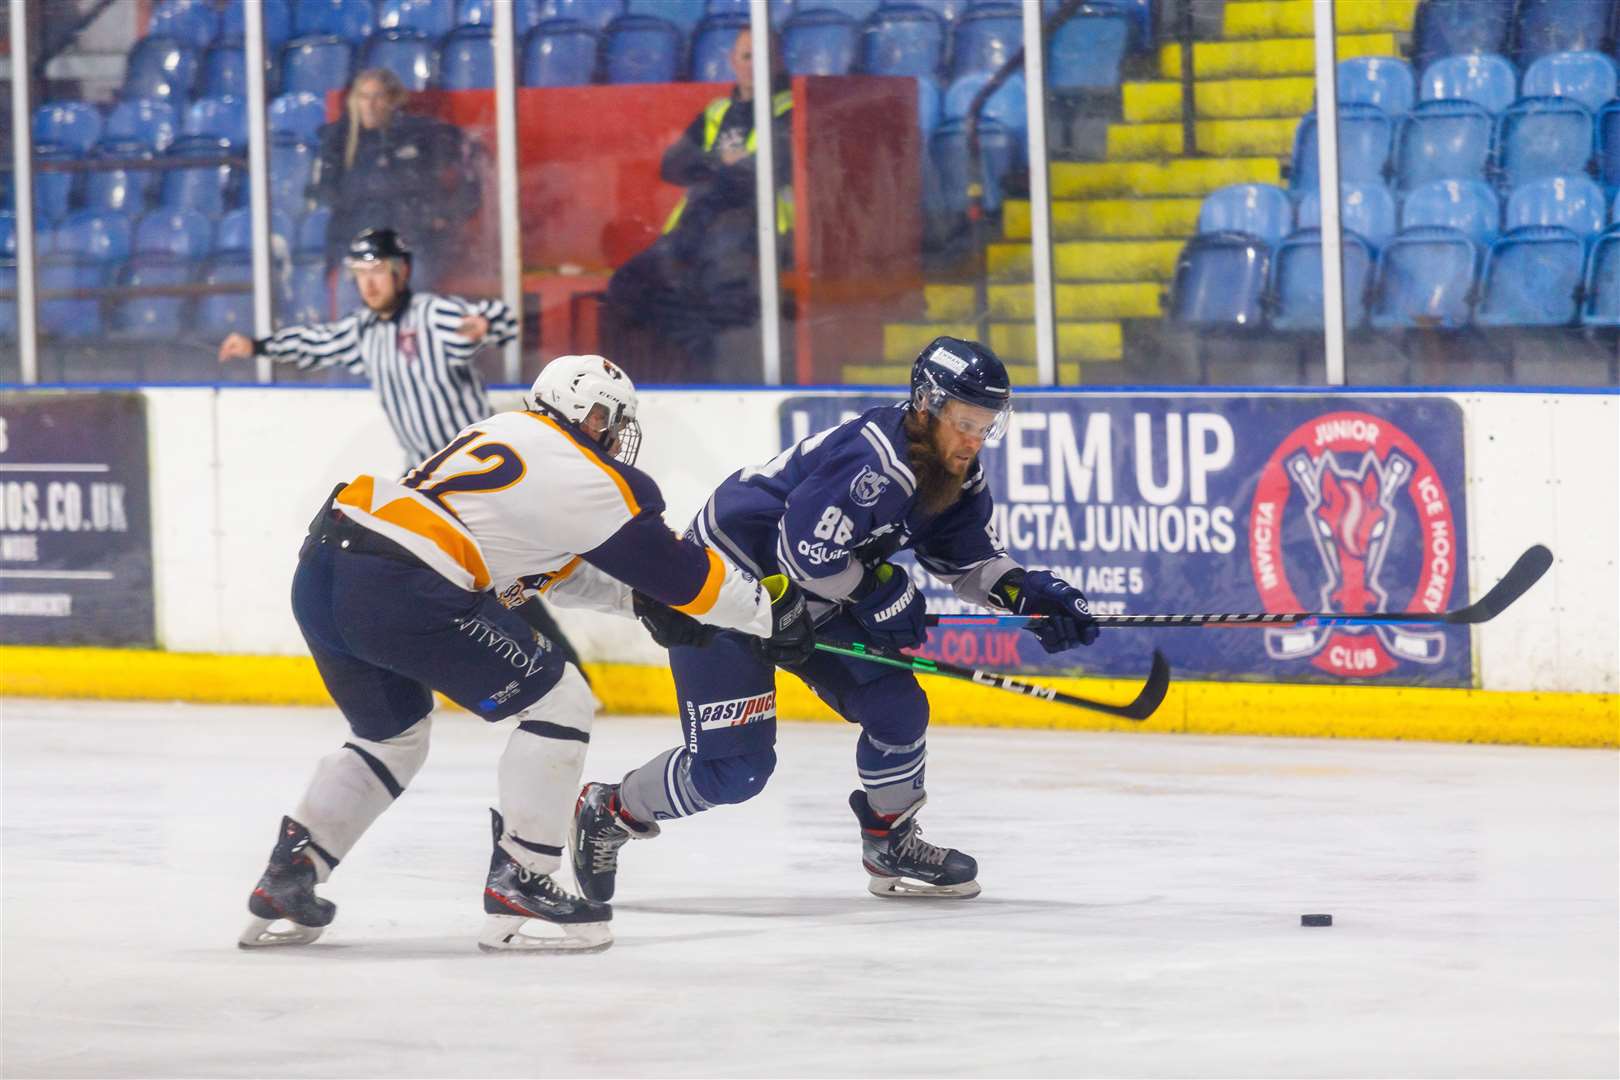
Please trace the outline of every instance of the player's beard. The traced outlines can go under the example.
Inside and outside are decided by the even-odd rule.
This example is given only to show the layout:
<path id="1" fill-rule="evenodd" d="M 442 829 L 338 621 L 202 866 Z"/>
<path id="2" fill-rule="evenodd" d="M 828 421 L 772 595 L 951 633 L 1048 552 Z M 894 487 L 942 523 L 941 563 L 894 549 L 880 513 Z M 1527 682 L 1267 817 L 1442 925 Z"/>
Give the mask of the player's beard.
<path id="1" fill-rule="evenodd" d="M 935 447 L 934 432 L 939 420 L 929 413 L 921 413 L 912 408 L 904 418 L 904 431 L 907 438 L 907 453 L 908 463 L 917 481 L 916 493 L 918 502 L 928 514 L 937 515 L 951 506 L 960 495 L 966 472 L 952 472 L 947 462 Z"/>

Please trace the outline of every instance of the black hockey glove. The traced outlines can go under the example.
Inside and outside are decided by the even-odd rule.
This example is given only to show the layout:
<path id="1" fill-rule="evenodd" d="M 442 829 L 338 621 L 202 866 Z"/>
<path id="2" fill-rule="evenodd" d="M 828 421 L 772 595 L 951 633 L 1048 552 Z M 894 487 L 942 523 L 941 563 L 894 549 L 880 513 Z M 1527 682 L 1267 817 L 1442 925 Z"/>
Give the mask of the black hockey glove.
<path id="1" fill-rule="evenodd" d="M 1097 639 L 1099 629 L 1082 592 L 1046 570 L 1028 571 L 1017 569 L 1005 574 L 991 591 L 992 603 L 1014 614 L 1047 616 L 1026 625 L 1048 653 L 1056 653 L 1082 645 L 1089 646 Z"/>
<path id="2" fill-rule="evenodd" d="M 779 574 L 766 577 L 761 582 L 772 599 L 772 631 L 769 639 L 760 639 L 760 653 L 771 663 L 790 667 L 807 661 L 814 653 L 814 631 L 803 592 L 784 575 Z"/>
<path id="3" fill-rule="evenodd" d="M 868 633 L 871 643 L 893 649 L 913 648 L 923 643 L 926 637 L 926 601 L 905 570 L 886 562 L 878 565 L 862 585 L 864 590 L 850 607 L 850 613 Z"/>
<path id="4" fill-rule="evenodd" d="M 658 644 L 666 649 L 678 646 L 701 646 L 707 644 L 716 629 L 645 595 L 633 589 L 632 594 L 634 614 Z"/>

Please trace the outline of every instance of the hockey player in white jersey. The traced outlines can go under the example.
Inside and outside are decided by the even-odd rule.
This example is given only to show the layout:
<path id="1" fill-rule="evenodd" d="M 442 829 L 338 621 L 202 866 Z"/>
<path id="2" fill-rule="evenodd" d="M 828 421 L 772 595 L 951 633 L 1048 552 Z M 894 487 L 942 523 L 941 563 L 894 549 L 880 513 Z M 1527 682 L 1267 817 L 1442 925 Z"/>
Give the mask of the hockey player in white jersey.
<path id="1" fill-rule="evenodd" d="M 351 727 L 349 741 L 321 761 L 302 799 L 282 824 L 268 867 L 248 900 L 253 919 L 239 940 L 244 947 L 312 943 L 332 920 L 336 905 L 315 893 L 364 832 L 409 784 L 427 757 L 434 689 L 488 721 L 518 720 L 498 765 L 499 810 L 492 810 L 494 849 L 482 896 L 487 920 L 478 942 L 483 949 L 594 950 L 609 946 L 611 907 L 572 895 L 554 883 L 596 705 L 578 669 L 511 609 L 537 593 L 556 603 L 633 615 L 632 588 L 707 624 L 751 635 L 765 655 L 782 662 L 807 657 L 814 646 L 802 596 L 784 577 L 759 581 L 708 546 L 676 536 L 662 520 L 663 501 L 655 483 L 632 464 L 640 443 L 634 384 L 617 366 L 599 356 L 561 357 L 544 368 L 521 409 L 479 420 L 398 481 L 363 475 L 336 489 L 304 540 L 292 589 L 293 610 L 324 682 Z"/>

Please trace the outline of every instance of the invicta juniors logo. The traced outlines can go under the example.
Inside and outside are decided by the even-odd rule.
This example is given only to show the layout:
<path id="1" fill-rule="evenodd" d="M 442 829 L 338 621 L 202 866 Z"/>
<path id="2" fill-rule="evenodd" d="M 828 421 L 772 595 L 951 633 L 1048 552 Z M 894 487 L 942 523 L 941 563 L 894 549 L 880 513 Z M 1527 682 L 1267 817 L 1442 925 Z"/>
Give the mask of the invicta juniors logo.
<path id="1" fill-rule="evenodd" d="M 1328 414 L 1301 425 L 1274 451 L 1260 476 L 1250 522 L 1250 555 L 1257 586 L 1267 611 L 1315 610 L 1353 613 L 1400 611 L 1436 613 L 1446 610 L 1457 578 L 1457 535 L 1451 501 L 1427 455 L 1406 433 L 1384 418 L 1356 411 Z M 1395 669 L 1401 661 L 1435 665 L 1444 658 L 1446 639 L 1438 629 L 1411 627 L 1307 627 L 1268 629 L 1265 648 L 1273 660 L 1308 659 L 1317 667 L 1339 676 L 1376 677 Z M 1300 588 L 1291 581 L 1284 548 L 1287 536 Z M 1315 558 L 1301 556 L 1300 532 L 1308 531 Z M 1417 588 L 1396 595 L 1395 581 L 1413 581 Z"/>

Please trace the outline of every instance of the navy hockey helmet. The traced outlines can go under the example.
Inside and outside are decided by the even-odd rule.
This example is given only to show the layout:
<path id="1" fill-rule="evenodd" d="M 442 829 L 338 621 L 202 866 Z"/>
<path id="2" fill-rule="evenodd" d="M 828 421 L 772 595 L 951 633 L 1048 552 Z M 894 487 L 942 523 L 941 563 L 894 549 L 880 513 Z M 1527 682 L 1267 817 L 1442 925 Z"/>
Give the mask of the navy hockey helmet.
<path id="1" fill-rule="evenodd" d="M 348 246 L 345 262 L 349 267 L 389 260 L 400 260 L 409 268 L 412 260 L 412 253 L 409 247 L 393 228 L 367 228 L 355 236 Z"/>
<path id="2" fill-rule="evenodd" d="M 989 412 L 978 431 L 986 443 L 995 443 L 1005 432 L 1011 410 L 1010 381 L 1005 367 L 992 350 L 980 343 L 942 335 L 929 343 L 921 352 L 914 363 L 911 376 L 911 405 L 916 410 L 939 416 L 947 401 L 956 400 Z"/>

